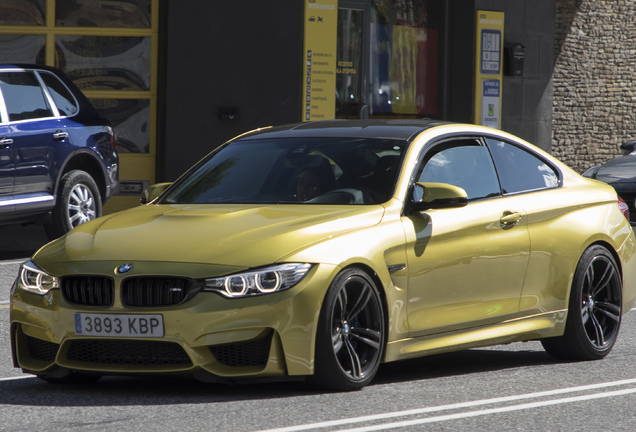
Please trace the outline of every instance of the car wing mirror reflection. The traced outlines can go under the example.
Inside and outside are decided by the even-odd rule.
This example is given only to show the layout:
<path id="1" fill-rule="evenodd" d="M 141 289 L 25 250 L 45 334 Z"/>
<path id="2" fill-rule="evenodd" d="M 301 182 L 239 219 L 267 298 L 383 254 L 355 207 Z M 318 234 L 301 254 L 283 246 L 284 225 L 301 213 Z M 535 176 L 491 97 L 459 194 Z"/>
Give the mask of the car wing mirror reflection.
<path id="1" fill-rule="evenodd" d="M 410 204 L 411 211 L 419 212 L 431 209 L 438 209 L 462 207 L 468 205 L 468 199 L 466 191 L 460 187 L 444 183 L 417 182 L 413 188 L 412 200 Z"/>
<path id="2" fill-rule="evenodd" d="M 151 202 L 160 196 L 168 187 L 172 185 L 171 181 L 164 183 L 159 183 L 152 185 L 145 190 L 142 194 L 140 198 L 140 204 L 143 205 L 147 204 Z"/>

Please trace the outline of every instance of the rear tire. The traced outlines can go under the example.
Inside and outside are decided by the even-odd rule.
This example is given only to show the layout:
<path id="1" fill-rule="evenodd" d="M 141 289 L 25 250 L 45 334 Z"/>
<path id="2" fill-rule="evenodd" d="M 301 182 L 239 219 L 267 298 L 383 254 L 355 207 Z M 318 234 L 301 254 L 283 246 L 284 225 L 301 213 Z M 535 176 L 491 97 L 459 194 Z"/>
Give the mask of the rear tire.
<path id="1" fill-rule="evenodd" d="M 565 330 L 563 336 L 544 339 L 542 345 L 549 355 L 562 360 L 595 360 L 603 358 L 610 352 L 616 342 L 621 322 L 622 308 L 622 278 L 613 256 L 606 248 L 599 245 L 594 245 L 587 249 L 583 254 L 577 266 L 570 295 L 568 313 Z"/>
<path id="2" fill-rule="evenodd" d="M 52 213 L 50 222 L 45 225 L 45 230 L 48 236 L 52 240 L 58 238 L 77 226 L 101 216 L 102 214 L 102 202 L 98 187 L 92 177 L 87 173 L 81 170 L 73 170 L 63 175 L 59 188 L 59 195 L 57 196 L 56 205 Z"/>
<path id="3" fill-rule="evenodd" d="M 349 268 L 337 275 L 327 292 L 320 314 L 316 337 L 315 372 L 312 380 L 318 387 L 326 390 L 345 391 L 358 390 L 370 383 L 377 371 L 383 356 L 386 338 L 383 307 L 379 292 L 374 282 L 366 272 L 356 268 Z"/>

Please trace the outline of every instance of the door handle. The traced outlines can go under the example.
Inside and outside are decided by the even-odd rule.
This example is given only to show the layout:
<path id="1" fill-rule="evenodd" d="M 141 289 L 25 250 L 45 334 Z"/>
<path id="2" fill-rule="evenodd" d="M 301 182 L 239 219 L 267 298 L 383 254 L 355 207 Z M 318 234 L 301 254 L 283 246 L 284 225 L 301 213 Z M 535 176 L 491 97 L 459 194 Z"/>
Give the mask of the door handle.
<path id="1" fill-rule="evenodd" d="M 7 138 L 6 136 L 4 137 L 0 137 L 0 146 L 4 147 L 8 147 L 9 145 L 13 144 L 13 140 L 11 138 Z"/>
<path id="2" fill-rule="evenodd" d="M 521 219 L 521 214 L 517 212 L 507 211 L 506 210 L 500 219 L 500 224 L 503 229 L 511 228 L 518 223 L 517 222 Z"/>
<path id="3" fill-rule="evenodd" d="M 60 130 L 57 131 L 53 133 L 53 137 L 55 140 L 62 141 L 68 137 L 68 133 Z"/>

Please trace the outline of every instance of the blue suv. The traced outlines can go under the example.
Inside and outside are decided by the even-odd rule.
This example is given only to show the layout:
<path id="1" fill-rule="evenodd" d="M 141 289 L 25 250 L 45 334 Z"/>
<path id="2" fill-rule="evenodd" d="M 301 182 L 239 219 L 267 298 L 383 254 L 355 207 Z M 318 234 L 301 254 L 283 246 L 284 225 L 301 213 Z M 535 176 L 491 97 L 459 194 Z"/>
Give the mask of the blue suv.
<path id="1" fill-rule="evenodd" d="M 118 157 L 115 147 L 113 130 L 109 122 L 101 117 L 80 90 L 60 71 L 54 68 L 36 65 L 0 65 L 0 225 L 39 222 L 43 223 L 47 234 L 51 239 L 61 236 L 77 225 L 101 216 L 102 206 L 118 189 Z"/>

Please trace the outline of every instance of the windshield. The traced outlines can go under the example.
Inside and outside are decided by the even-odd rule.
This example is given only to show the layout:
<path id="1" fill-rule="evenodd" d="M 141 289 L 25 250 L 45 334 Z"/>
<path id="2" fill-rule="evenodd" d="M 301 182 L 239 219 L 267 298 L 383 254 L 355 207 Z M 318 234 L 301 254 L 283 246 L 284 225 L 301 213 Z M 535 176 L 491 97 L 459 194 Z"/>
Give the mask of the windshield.
<path id="1" fill-rule="evenodd" d="M 315 138 L 235 141 L 215 152 L 196 169 L 180 180 L 160 202 L 171 204 L 258 203 L 363 204 L 378 204 L 386 201 L 391 197 L 397 178 L 397 174 L 407 143 L 403 141 L 376 139 L 342 139 L 330 137 L 326 138 Z"/>

